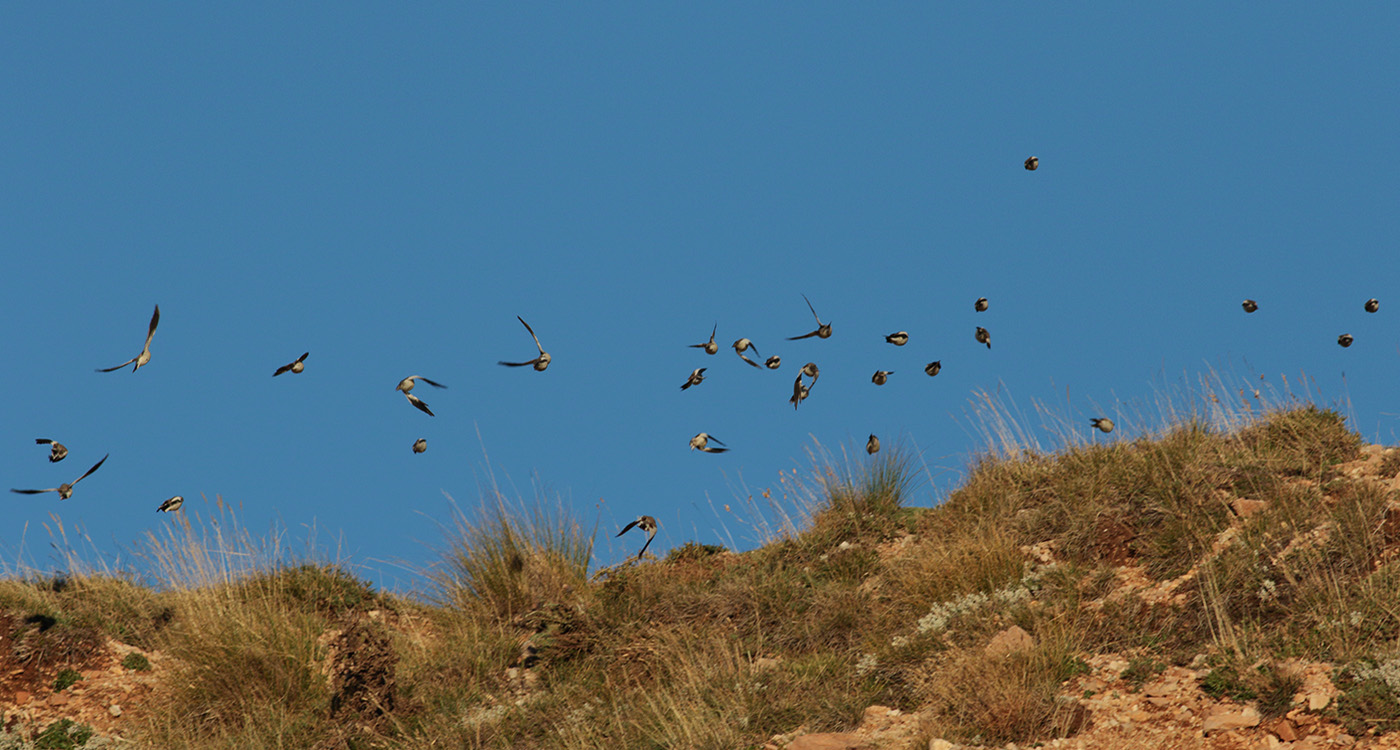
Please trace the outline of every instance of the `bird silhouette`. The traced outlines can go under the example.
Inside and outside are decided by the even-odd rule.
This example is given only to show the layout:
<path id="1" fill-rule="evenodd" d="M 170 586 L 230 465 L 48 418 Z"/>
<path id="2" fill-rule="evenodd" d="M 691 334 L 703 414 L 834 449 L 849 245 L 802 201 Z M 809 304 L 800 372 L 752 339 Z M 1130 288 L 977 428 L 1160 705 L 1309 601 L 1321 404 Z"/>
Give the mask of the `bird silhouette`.
<path id="1" fill-rule="evenodd" d="M 620 537 L 633 528 L 636 527 L 647 533 L 647 539 L 640 551 L 635 556 L 639 560 L 656 535 L 659 526 L 653 517 L 647 515 L 643 515 L 626 525 L 615 537 Z"/>
<path id="2" fill-rule="evenodd" d="M 718 346 L 715 340 L 715 334 L 717 330 L 717 322 L 708 341 L 704 343 L 692 345 L 689 345 L 689 348 L 702 348 L 706 354 L 712 355 L 716 354 L 718 350 Z"/>
<path id="3" fill-rule="evenodd" d="M 941 370 L 941 361 L 934 361 L 927 364 L 924 369 L 925 373 L 931 377 L 938 375 Z"/>
<path id="4" fill-rule="evenodd" d="M 722 446 L 726 443 L 705 433 L 702 432 L 691 438 L 689 444 L 691 449 L 698 450 L 709 453 L 721 453 L 727 451 L 727 448 L 717 448 L 709 446 L 708 443 L 712 441 Z"/>
<path id="5" fill-rule="evenodd" d="M 761 367 L 758 363 L 745 356 L 743 352 L 752 349 L 756 356 L 762 356 L 753 344 L 748 338 L 740 338 L 733 343 L 732 346 L 738 356 L 750 365 L 756 368 Z"/>
<path id="6" fill-rule="evenodd" d="M 20 494 L 40 494 L 48 492 L 57 492 L 62 500 L 68 499 L 72 496 L 74 486 L 83 479 L 95 472 L 107 459 L 110 454 L 106 455 L 81 476 L 70 483 L 61 484 L 59 487 L 39 490 L 29 490 L 11 489 L 12 492 Z"/>
<path id="7" fill-rule="evenodd" d="M 68 454 L 68 449 L 62 444 L 52 440 L 40 438 L 35 440 L 36 444 L 49 444 L 51 447 L 49 458 L 50 463 L 55 463 L 64 459 Z"/>
<path id="8" fill-rule="evenodd" d="M 987 297 L 980 297 L 975 301 L 974 308 L 976 312 L 983 312 L 987 311 L 989 307 L 989 303 Z"/>
<path id="9" fill-rule="evenodd" d="M 887 381 L 889 375 L 893 374 L 893 371 L 883 371 L 877 370 L 872 377 L 872 382 L 878 386 L 884 385 Z"/>
<path id="10" fill-rule="evenodd" d="M 138 355 L 123 363 L 116 366 L 97 370 L 104 373 L 122 369 L 125 365 L 135 363 L 132 372 L 134 373 L 151 360 L 150 346 L 160 318 L 160 311 L 157 303 L 149 325 L 148 332 L 143 349 Z"/>
<path id="11" fill-rule="evenodd" d="M 427 448 L 427 439 L 419 437 L 412 445 L 412 449 L 413 453 L 418 454 L 424 453 Z"/>
<path id="12" fill-rule="evenodd" d="M 158 508 L 158 512 L 173 512 L 178 510 L 183 506 L 184 498 L 180 495 L 176 495 L 162 502 Z"/>
<path id="13" fill-rule="evenodd" d="M 288 372 L 295 374 L 299 374 L 304 371 L 304 361 L 309 356 L 309 352 L 305 352 L 292 363 L 277 368 L 273 375 L 275 377 Z"/>
<path id="14" fill-rule="evenodd" d="M 534 370 L 542 372 L 546 370 L 552 360 L 551 356 L 541 346 L 538 338 L 532 328 L 524 321 L 522 317 L 517 316 L 518 319 L 531 335 L 536 344 L 539 353 L 536 358 L 522 362 L 513 362 L 499 361 L 498 364 L 510 367 L 533 366 Z"/>
<path id="15" fill-rule="evenodd" d="M 878 453 L 881 447 L 880 442 L 877 436 L 873 434 L 871 434 L 866 445 L 866 452 L 871 455 Z"/>
<path id="16" fill-rule="evenodd" d="M 832 327 L 830 323 L 823 323 L 815 311 L 809 300 L 803 295 L 804 301 L 806 301 L 819 327 L 813 331 L 799 336 L 791 337 L 787 340 L 798 340 L 808 338 L 815 336 L 822 339 L 829 338 L 832 334 Z"/>
<path id="17" fill-rule="evenodd" d="M 896 346 L 903 346 L 909 341 L 909 336 L 907 332 L 903 331 L 899 331 L 885 336 L 885 341 Z"/>
<path id="18" fill-rule="evenodd" d="M 1258 310 L 1258 305 L 1256 301 L 1252 299 L 1245 299 L 1242 303 L 1243 310 L 1247 313 L 1252 313 Z"/>
<path id="19" fill-rule="evenodd" d="M 1365 311 L 1369 313 L 1376 313 L 1379 308 L 1379 302 L 1377 298 L 1372 298 L 1367 300 L 1364 306 Z"/>
<path id="20" fill-rule="evenodd" d="M 779 356 L 774 355 L 769 357 L 765 362 L 765 366 L 769 369 L 775 370 L 780 368 L 781 364 L 781 360 Z"/>
<path id="21" fill-rule="evenodd" d="M 698 368 L 693 370 L 685 383 L 680 388 L 681 390 L 685 390 L 691 387 L 702 383 L 704 379 L 704 374 L 707 368 Z"/>
<path id="22" fill-rule="evenodd" d="M 1035 171 L 1039 165 L 1039 159 L 1035 156 L 1031 156 L 1025 160 L 1024 165 L 1025 169 L 1029 171 Z"/>
<path id="23" fill-rule="evenodd" d="M 1111 433 L 1115 426 L 1113 420 L 1106 418 L 1092 418 L 1091 421 L 1092 426 L 1104 433 Z"/>
<path id="24" fill-rule="evenodd" d="M 985 344 L 988 349 L 991 348 L 989 332 L 984 328 L 979 326 L 976 329 L 975 337 L 978 342 Z"/>
<path id="25" fill-rule="evenodd" d="M 1354 342 L 1354 338 L 1352 335 L 1344 333 L 1338 337 L 1337 342 L 1341 347 L 1346 348 L 1351 346 Z"/>

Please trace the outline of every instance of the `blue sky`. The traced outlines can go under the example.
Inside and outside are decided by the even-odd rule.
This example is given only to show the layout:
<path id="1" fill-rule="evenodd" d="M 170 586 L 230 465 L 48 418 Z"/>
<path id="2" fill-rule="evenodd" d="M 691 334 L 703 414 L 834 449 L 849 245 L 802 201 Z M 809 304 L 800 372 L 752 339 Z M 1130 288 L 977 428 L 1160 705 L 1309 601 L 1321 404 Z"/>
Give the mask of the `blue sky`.
<path id="1" fill-rule="evenodd" d="M 10 5 L 0 11 L 0 232 L 0 311 L 4 312 L 0 465 L 6 487 L 49 487 L 74 478 L 108 451 L 112 458 L 68 499 L 12 495 L 0 555 L 44 567 L 54 560 L 41 525 L 55 512 L 113 558 L 169 518 L 153 511 L 167 496 L 185 494 L 189 513 L 220 494 L 255 532 L 279 523 L 295 538 L 313 526 L 376 583 L 405 588 L 432 558 L 452 496 L 469 508 L 489 470 L 528 496 L 536 484 L 600 530 L 596 564 L 619 562 L 637 546 L 610 535 L 641 512 L 661 520 L 656 553 L 687 541 L 753 543 L 713 509 L 805 466 L 814 439 L 833 451 L 863 446 L 868 433 L 917 446 L 936 481 L 915 502 L 952 488 L 977 446 L 967 404 L 979 388 L 1055 403 L 1079 423 L 1213 370 L 1235 379 L 1307 375 L 1325 403 L 1346 398 L 1356 427 L 1370 440 L 1395 441 L 1400 354 L 1397 233 L 1400 7 L 1198 4 L 1162 8 L 978 4 L 966 11 L 923 4 L 521 4 L 417 7 L 347 4 Z M 163 309 L 150 364 L 139 372 L 93 373 L 139 353 L 153 304 Z M 495 365 L 535 354 L 516 314 L 530 322 L 555 360 L 545 374 Z M 778 373 L 747 368 L 727 346 L 742 335 L 784 361 Z M 445 382 L 449 389 L 417 388 L 438 417 L 419 414 L 392 388 L 411 373 Z M 799 412 L 786 404 L 797 368 L 813 360 L 823 378 Z M 835 330 L 831 340 L 784 341 L 813 327 L 803 294 Z M 732 452 L 703 456 L 686 445 L 701 430 L 725 440 Z M 34 437 L 61 440 L 72 455 L 51 467 Z M 310 350 L 305 374 L 270 378 L 273 369 Z M 678 385 L 694 367 L 709 367 L 705 384 L 682 393 Z M 720 354 L 691 349 L 717 322 Z M 902 328 L 912 340 L 897 350 L 882 337 Z M 992 331 L 990 352 L 972 339 L 977 324 Z M 876 368 L 896 371 L 883 388 L 869 383 Z M 1125 419 L 1117 438 L 1154 426 Z M 920 371 L 933 358 L 944 363 L 935 380 Z"/>

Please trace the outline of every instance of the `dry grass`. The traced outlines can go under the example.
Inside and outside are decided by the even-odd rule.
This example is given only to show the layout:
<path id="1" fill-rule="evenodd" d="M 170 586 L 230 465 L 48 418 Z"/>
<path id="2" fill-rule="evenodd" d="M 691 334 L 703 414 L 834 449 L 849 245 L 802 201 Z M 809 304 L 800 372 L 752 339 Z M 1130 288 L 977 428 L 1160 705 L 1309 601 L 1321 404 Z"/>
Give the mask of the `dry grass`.
<path id="1" fill-rule="evenodd" d="M 182 710 L 157 712 L 140 730 L 139 742 L 159 747 L 528 747 L 591 750 L 600 746 L 718 748 L 753 746 L 780 732 L 850 729 L 872 702 L 923 713 L 926 733 L 983 744 L 1031 743 L 1072 733 L 1081 717 L 1062 689 L 1090 654 L 1127 653 L 1144 681 L 1162 667 L 1204 658 L 1212 667 L 1209 689 L 1256 699 L 1267 714 L 1285 708 L 1297 677 L 1280 665 L 1293 656 L 1345 665 L 1341 720 L 1351 720 L 1400 688 L 1394 644 L 1400 639 L 1400 531 L 1384 487 L 1337 470 L 1358 457 L 1359 440 L 1338 413 L 1299 403 L 1271 410 L 1249 392 L 1238 398 L 1207 391 L 1183 408 L 1159 401 L 1154 432 L 1134 428 L 1152 419 L 1115 410 L 1120 429 L 1108 437 L 1038 407 L 1039 425 L 984 393 L 977 422 L 986 446 L 959 488 L 933 509 L 908 507 L 923 470 L 911 454 L 890 446 L 878 456 L 838 460 L 817 449 L 809 476 L 785 475 L 774 523 L 752 522 L 769 543 L 743 554 L 689 543 L 657 562 L 623 565 L 588 578 L 593 536 L 555 500 L 507 501 L 493 482 L 473 511 L 455 513 L 430 590 L 414 600 L 378 593 L 314 549 L 288 551 L 283 534 L 252 535 L 222 505 L 210 519 L 192 513 L 148 538 L 139 552 L 155 584 L 75 564 L 63 577 L 16 576 L 0 582 L 0 607 L 16 622 L 48 622 L 52 638 L 18 628 L 16 642 L 55 668 L 101 635 L 173 656 L 160 700 Z M 383 651 L 375 669 L 382 686 L 350 721 L 339 713 L 349 700 L 337 637 Z M 1031 649 L 1003 657 L 986 653 L 991 638 L 1013 624 L 1033 635 Z M 1124 566 L 1175 592 L 1165 600 L 1119 589 Z M 1241 520 L 1230 505 L 1237 498 L 1265 501 L 1261 509 Z"/>

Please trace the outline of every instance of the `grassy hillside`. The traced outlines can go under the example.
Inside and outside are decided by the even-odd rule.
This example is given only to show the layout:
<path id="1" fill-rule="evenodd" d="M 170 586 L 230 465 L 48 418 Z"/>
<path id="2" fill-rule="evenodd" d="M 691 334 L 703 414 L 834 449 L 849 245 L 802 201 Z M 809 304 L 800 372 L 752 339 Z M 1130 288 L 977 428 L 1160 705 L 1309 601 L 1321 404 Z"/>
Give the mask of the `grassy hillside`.
<path id="1" fill-rule="evenodd" d="M 145 550 L 158 581 L 88 573 L 0 582 L 0 670 L 9 741 L 16 747 L 129 746 L 172 748 L 747 748 L 806 732 L 850 730 L 877 704 L 916 720 L 892 747 L 928 747 L 930 738 L 993 746 L 1046 742 L 1106 725 L 1086 684 L 1108 662 L 1116 695 L 1188 668 L 1203 700 L 1251 703 L 1267 726 L 1325 724 L 1360 740 L 1400 731 L 1400 512 L 1394 501 L 1400 452 L 1365 446 L 1337 413 L 1303 405 L 1222 430 L 1189 418 L 1150 437 L 1076 444 L 1049 454 L 1003 447 L 978 459 L 963 485 L 935 509 L 905 506 L 923 465 L 896 449 L 792 478 L 791 494 L 810 499 L 801 525 L 742 555 L 692 542 L 658 558 L 590 572 L 592 533 L 557 506 L 519 512 L 497 495 L 459 520 L 429 590 L 413 597 L 378 593 L 333 564 L 292 563 L 273 540 L 253 538 L 226 520 L 188 521 L 149 539 Z M 1303 701 L 1304 665 L 1325 663 L 1336 697 L 1316 709 Z M 64 671 L 84 677 L 72 702 L 51 705 Z M 122 680 L 122 716 L 105 715 L 108 680 Z"/>

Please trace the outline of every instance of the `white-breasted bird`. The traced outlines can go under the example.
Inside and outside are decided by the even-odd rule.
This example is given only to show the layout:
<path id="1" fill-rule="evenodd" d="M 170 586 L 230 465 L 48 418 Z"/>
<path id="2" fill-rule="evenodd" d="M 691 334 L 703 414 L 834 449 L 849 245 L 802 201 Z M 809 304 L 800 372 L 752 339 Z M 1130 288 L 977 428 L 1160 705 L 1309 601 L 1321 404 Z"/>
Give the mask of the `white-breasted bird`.
<path id="1" fill-rule="evenodd" d="M 1106 418 L 1092 418 L 1091 421 L 1092 426 L 1104 433 L 1111 433 L 1115 426 L 1113 420 Z"/>
<path id="2" fill-rule="evenodd" d="M 988 310 L 989 306 L 988 298 L 980 297 L 975 301 L 974 308 L 976 312 L 984 312 Z"/>
<path id="3" fill-rule="evenodd" d="M 524 321 L 522 317 L 517 316 L 518 319 L 531 335 L 536 344 L 539 353 L 537 357 L 531 360 L 520 362 L 513 362 L 499 361 L 498 364 L 511 367 L 532 366 L 537 371 L 543 372 L 549 365 L 552 359 L 550 355 L 542 348 L 538 338 L 532 328 Z"/>
<path id="4" fill-rule="evenodd" d="M 434 387 L 447 389 L 445 385 L 432 380 L 420 375 L 414 375 L 404 379 L 397 384 L 396 390 L 402 391 L 410 403 L 416 408 L 430 416 L 435 416 L 426 403 L 410 393 L 416 385 L 416 381 L 420 380 Z"/>
<path id="5" fill-rule="evenodd" d="M 1372 298 L 1367 300 L 1364 306 L 1365 311 L 1369 313 L 1376 313 L 1379 308 L 1379 302 L 1377 298 Z"/>
<path id="6" fill-rule="evenodd" d="M 173 512 L 179 510 L 183 504 L 184 498 L 180 495 L 176 495 L 162 502 L 158 508 L 158 512 Z"/>
<path id="7" fill-rule="evenodd" d="M 633 528 L 636 527 L 647 533 L 647 539 L 643 546 L 636 556 L 640 560 L 643 554 L 654 538 L 657 535 L 658 525 L 656 521 L 653 517 L 647 515 L 643 515 L 622 528 L 622 530 L 615 537 L 620 537 Z"/>
<path id="8" fill-rule="evenodd" d="M 689 345 L 689 348 L 702 348 L 706 354 L 712 355 L 716 354 L 719 348 L 715 340 L 715 334 L 717 331 L 717 322 L 712 330 L 711 336 L 707 342 L 693 345 Z"/>
<path id="9" fill-rule="evenodd" d="M 928 376 L 932 377 L 938 375 L 941 370 L 941 361 L 934 361 L 929 363 L 925 366 L 924 371 Z"/>
<path id="10" fill-rule="evenodd" d="M 991 348 L 989 332 L 984 328 L 979 326 L 976 329 L 975 337 L 978 342 L 985 344 L 988 349 Z"/>
<path id="11" fill-rule="evenodd" d="M 903 331 L 899 331 L 885 336 L 885 341 L 896 346 L 904 346 L 909 341 L 909 336 L 907 332 Z"/>
<path id="12" fill-rule="evenodd" d="M 866 445 L 867 453 L 872 455 L 879 452 L 881 447 L 880 442 L 877 436 L 873 434 L 871 434 Z"/>
<path id="13" fill-rule="evenodd" d="M 149 325 L 148 332 L 143 349 L 140 354 L 121 364 L 110 368 L 98 369 L 99 372 L 110 372 L 121 369 L 126 365 L 134 363 L 133 372 L 137 371 L 151 360 L 150 346 L 160 318 L 160 311 L 157 303 Z"/>
<path id="14" fill-rule="evenodd" d="M 1353 335 L 1348 334 L 1343 334 L 1338 337 L 1337 342 L 1341 347 L 1345 348 L 1351 346 L 1354 341 Z"/>
<path id="15" fill-rule="evenodd" d="M 744 355 L 745 351 L 752 349 L 756 356 L 763 356 L 758 352 L 752 341 L 747 338 L 740 338 L 731 345 L 739 357 L 752 366 L 756 368 L 761 367 L 758 363 L 750 359 Z"/>
<path id="16" fill-rule="evenodd" d="M 820 372 L 818 366 L 813 362 L 808 362 L 803 367 L 800 374 L 810 377 L 812 381 L 810 385 L 814 386 L 819 376 Z"/>
<path id="17" fill-rule="evenodd" d="M 806 301 L 818 325 L 817 329 L 813 331 L 799 336 L 791 337 L 787 340 L 798 340 L 808 338 L 815 336 L 822 339 L 829 338 L 832 334 L 832 327 L 830 323 L 822 323 L 814 308 L 808 299 L 803 295 L 804 301 Z"/>
<path id="18" fill-rule="evenodd" d="M 1252 299 L 1245 299 L 1242 303 L 1243 310 L 1247 313 L 1252 313 L 1258 310 L 1258 305 L 1256 301 Z"/>
<path id="19" fill-rule="evenodd" d="M 293 362 L 277 368 L 273 375 L 275 377 L 288 372 L 295 374 L 299 374 L 304 371 L 304 362 L 309 355 L 309 352 L 305 352 Z"/>
<path id="20" fill-rule="evenodd" d="M 781 368 L 781 360 L 779 356 L 775 355 L 767 358 L 764 365 L 769 369 L 775 370 Z"/>
<path id="21" fill-rule="evenodd" d="M 681 390 L 685 390 L 691 387 L 702 383 L 704 379 L 704 374 L 707 368 L 698 368 L 693 370 L 685 383 L 680 388 Z"/>
<path id="22" fill-rule="evenodd" d="M 727 448 L 716 448 L 708 445 L 712 441 L 722 446 L 726 443 L 706 433 L 702 432 L 690 439 L 689 444 L 691 449 L 711 453 L 719 453 L 727 451 Z"/>
<path id="23" fill-rule="evenodd" d="M 893 374 L 893 371 L 887 371 L 877 370 L 872 377 L 872 382 L 878 386 L 884 385 L 887 381 L 889 375 Z"/>
<path id="24" fill-rule="evenodd" d="M 1025 169 L 1029 171 L 1035 171 L 1039 165 L 1039 160 L 1037 156 L 1030 156 L 1025 160 L 1024 165 Z"/>
<path id="25" fill-rule="evenodd" d="M 60 443 L 54 440 L 41 438 L 35 440 L 36 444 L 49 444 L 51 447 L 49 458 L 50 463 L 55 463 L 64 459 L 68 454 L 68 449 Z"/>
<path id="26" fill-rule="evenodd" d="M 435 416 L 426 403 L 416 396 L 410 393 L 405 393 L 406 399 L 416 408 L 430 416 Z"/>
<path id="27" fill-rule="evenodd" d="M 110 453 L 94 465 L 81 476 L 70 483 L 61 484 L 59 487 L 39 490 L 27 490 L 11 489 L 12 492 L 20 494 L 40 494 L 52 491 L 58 493 L 61 499 L 66 500 L 72 496 L 74 486 L 83 479 L 95 472 L 107 459 Z"/>
<path id="28" fill-rule="evenodd" d="M 421 437 L 413 442 L 412 449 L 413 453 L 418 454 L 424 453 L 427 448 L 427 443 L 426 439 Z"/>

